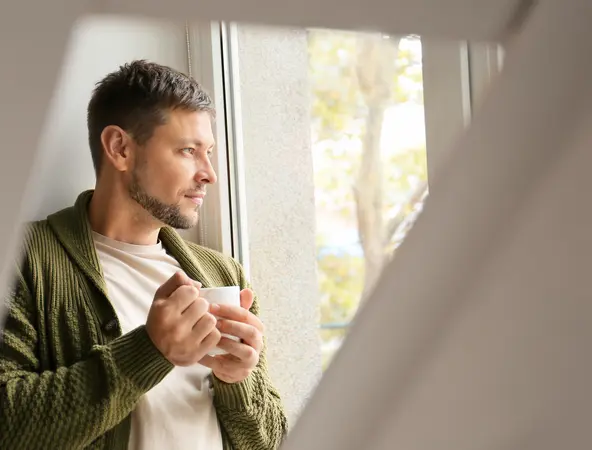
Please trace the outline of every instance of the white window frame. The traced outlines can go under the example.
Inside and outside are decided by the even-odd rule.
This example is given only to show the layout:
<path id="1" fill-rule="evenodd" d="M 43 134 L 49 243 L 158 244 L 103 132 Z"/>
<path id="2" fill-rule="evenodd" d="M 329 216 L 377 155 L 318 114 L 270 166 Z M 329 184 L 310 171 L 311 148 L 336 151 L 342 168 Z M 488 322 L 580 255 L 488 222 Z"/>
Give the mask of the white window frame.
<path id="1" fill-rule="evenodd" d="M 473 114 L 478 108 L 479 102 L 494 76 L 502 69 L 503 53 L 499 46 L 490 44 L 422 39 L 425 126 L 428 173 L 428 180 L 435 178 L 441 159 L 445 158 L 449 147 L 469 123 Z"/>
<path id="2" fill-rule="evenodd" d="M 229 192 L 232 190 L 229 157 L 232 153 L 231 149 L 233 141 L 228 139 L 228 130 L 234 128 L 227 123 L 227 100 L 222 47 L 222 28 L 219 22 L 210 23 L 190 23 L 186 24 L 187 34 L 188 68 L 190 75 L 199 81 L 211 96 L 216 112 L 216 119 L 213 125 L 217 146 L 212 160 L 212 164 L 217 174 L 218 182 L 208 188 L 208 197 L 201 210 L 196 239 L 200 244 L 229 255 L 236 256 L 233 241 L 232 219 L 231 210 L 232 197 Z"/>
<path id="3" fill-rule="evenodd" d="M 223 56 L 222 65 L 224 79 L 225 97 L 226 125 L 227 149 L 229 173 L 228 185 L 230 190 L 230 199 L 232 246 L 233 256 L 241 263 L 248 277 L 250 273 L 247 216 L 247 196 L 244 172 L 244 154 L 239 66 L 237 25 L 233 23 L 223 22 L 220 26 L 221 47 Z"/>

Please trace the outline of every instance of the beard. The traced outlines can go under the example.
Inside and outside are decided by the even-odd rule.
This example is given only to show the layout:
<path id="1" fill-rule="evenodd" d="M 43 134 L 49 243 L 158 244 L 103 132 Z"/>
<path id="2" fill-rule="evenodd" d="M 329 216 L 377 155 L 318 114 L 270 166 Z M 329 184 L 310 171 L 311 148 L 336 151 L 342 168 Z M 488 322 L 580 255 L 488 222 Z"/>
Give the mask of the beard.
<path id="1" fill-rule="evenodd" d="M 136 171 L 133 171 L 132 178 L 128 190 L 131 198 L 139 204 L 143 208 L 154 218 L 168 226 L 177 229 L 189 229 L 196 225 L 197 221 L 197 217 L 184 215 L 181 211 L 180 206 L 175 204 L 168 204 L 149 194 L 147 192 L 140 181 Z"/>

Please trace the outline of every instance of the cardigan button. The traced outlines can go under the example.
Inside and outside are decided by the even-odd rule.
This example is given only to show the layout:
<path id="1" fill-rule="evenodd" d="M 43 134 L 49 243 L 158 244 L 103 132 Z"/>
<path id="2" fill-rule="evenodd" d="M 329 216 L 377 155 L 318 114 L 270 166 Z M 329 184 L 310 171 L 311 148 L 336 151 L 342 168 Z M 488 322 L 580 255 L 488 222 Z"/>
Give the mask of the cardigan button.
<path id="1" fill-rule="evenodd" d="M 115 319 L 111 319 L 103 326 L 103 330 L 106 332 L 110 333 L 115 331 L 117 328 L 117 320 Z"/>

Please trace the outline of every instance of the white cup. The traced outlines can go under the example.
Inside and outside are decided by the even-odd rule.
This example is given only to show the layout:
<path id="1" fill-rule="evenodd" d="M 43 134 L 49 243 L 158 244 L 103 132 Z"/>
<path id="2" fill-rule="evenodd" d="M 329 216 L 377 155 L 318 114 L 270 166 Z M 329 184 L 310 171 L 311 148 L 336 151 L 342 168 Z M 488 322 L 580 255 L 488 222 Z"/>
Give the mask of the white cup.
<path id="1" fill-rule="evenodd" d="M 200 290 L 200 297 L 205 298 L 210 304 L 229 305 L 240 306 L 240 286 L 224 286 L 226 287 L 202 288 Z M 211 356 L 226 354 L 226 351 L 217 347 L 207 354 Z M 222 333 L 222 336 L 236 341 L 240 341 L 237 337 Z"/>

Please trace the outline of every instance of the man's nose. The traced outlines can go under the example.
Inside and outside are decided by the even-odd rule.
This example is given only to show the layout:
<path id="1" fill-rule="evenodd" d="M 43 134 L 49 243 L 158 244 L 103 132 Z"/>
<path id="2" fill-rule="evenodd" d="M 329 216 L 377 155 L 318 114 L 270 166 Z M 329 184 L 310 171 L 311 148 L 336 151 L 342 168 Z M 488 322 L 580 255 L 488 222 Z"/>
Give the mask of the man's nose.
<path id="1" fill-rule="evenodd" d="M 196 181 L 202 184 L 213 184 L 217 182 L 217 175 L 208 157 L 203 167 L 199 170 L 197 172 L 195 177 Z"/>

